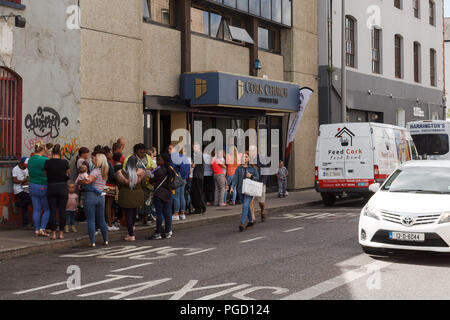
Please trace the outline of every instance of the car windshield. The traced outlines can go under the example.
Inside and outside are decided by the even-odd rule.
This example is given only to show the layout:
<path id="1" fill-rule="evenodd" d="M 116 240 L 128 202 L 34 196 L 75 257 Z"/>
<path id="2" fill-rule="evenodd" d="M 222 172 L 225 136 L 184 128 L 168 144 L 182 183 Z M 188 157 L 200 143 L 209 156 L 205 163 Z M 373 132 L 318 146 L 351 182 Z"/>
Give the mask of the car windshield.
<path id="1" fill-rule="evenodd" d="M 449 138 L 447 134 L 420 134 L 418 135 L 412 135 L 413 139 L 418 151 L 419 155 L 446 155 L 449 151 Z"/>
<path id="2" fill-rule="evenodd" d="M 382 189 L 383 191 L 394 192 L 419 193 L 440 194 L 450 194 L 450 168 L 428 167 L 408 167 L 396 170 L 386 182 Z"/>

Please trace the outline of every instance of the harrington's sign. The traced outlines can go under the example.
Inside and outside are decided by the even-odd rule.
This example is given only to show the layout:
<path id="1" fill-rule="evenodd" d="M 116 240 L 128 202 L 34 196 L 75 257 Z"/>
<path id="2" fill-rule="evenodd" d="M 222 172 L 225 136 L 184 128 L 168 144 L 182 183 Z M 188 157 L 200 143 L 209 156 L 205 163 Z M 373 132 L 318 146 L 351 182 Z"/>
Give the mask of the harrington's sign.
<path id="1" fill-rule="evenodd" d="M 184 99 L 190 100 L 192 106 L 224 106 L 250 108 L 270 109 L 293 112 L 298 111 L 299 91 L 299 86 L 293 83 L 273 81 L 254 77 L 248 77 L 218 72 L 211 72 L 209 73 L 187 73 L 182 75 L 182 91 Z"/>

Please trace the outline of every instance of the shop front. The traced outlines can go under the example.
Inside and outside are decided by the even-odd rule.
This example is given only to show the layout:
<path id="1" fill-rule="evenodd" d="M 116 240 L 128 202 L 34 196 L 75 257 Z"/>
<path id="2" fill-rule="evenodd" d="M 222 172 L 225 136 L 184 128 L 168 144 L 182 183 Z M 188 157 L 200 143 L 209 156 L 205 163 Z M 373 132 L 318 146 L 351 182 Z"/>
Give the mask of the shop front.
<path id="1" fill-rule="evenodd" d="M 208 129 L 216 129 L 220 131 L 222 138 L 220 145 L 227 146 L 233 141 L 237 146 L 239 150 L 248 150 L 249 145 L 254 144 L 258 145 L 259 153 L 275 159 L 283 159 L 286 136 L 286 126 L 289 114 L 298 111 L 299 97 L 299 86 L 293 83 L 277 81 L 272 81 L 262 78 L 244 76 L 221 72 L 207 72 L 203 73 L 184 73 L 181 78 L 181 97 L 189 103 L 189 126 L 192 138 L 198 140 L 198 134 L 195 130 L 200 124 L 203 146 L 209 145 L 212 141 L 207 133 Z M 256 141 L 252 140 L 249 129 L 254 129 L 256 133 Z M 230 128 L 235 133 L 231 142 L 227 132 Z M 276 187 L 276 180 L 271 184 Z"/>

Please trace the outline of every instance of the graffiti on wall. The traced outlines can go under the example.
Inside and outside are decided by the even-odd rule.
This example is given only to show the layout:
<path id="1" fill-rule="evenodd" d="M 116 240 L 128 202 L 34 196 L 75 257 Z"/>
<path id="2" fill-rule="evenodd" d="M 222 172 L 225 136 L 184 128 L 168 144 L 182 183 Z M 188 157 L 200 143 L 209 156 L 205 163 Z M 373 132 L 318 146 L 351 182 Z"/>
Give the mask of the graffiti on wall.
<path id="1" fill-rule="evenodd" d="M 78 151 L 80 147 L 80 138 L 78 137 L 78 133 L 73 130 L 64 136 L 60 136 L 55 139 L 55 144 L 60 144 L 62 149 L 63 155 L 66 160 L 71 161 L 78 152 Z"/>
<path id="2" fill-rule="evenodd" d="M 0 196 L 0 224 L 6 224 L 8 221 L 10 217 L 9 218 L 9 213 L 13 213 L 13 194 L 11 193 L 1 193 Z"/>
<path id="3" fill-rule="evenodd" d="M 52 142 L 52 139 L 49 137 L 51 136 L 47 136 L 43 138 L 37 137 L 28 137 L 24 139 L 24 145 L 27 150 L 31 153 L 34 152 L 35 146 L 35 145 L 38 141 L 42 141 L 46 144 Z"/>
<path id="4" fill-rule="evenodd" d="M 7 168 L 0 168 L 0 186 L 5 186 L 8 182 L 9 180 Z"/>
<path id="5" fill-rule="evenodd" d="M 38 107 L 37 111 L 33 115 L 29 114 L 25 116 L 25 127 L 29 132 L 33 132 L 35 136 L 40 138 L 49 137 L 53 139 L 57 138 L 59 136 L 61 128 L 61 124 L 67 127 L 69 125 L 69 121 L 67 117 L 62 118 L 57 111 L 52 108 L 48 107 Z"/>

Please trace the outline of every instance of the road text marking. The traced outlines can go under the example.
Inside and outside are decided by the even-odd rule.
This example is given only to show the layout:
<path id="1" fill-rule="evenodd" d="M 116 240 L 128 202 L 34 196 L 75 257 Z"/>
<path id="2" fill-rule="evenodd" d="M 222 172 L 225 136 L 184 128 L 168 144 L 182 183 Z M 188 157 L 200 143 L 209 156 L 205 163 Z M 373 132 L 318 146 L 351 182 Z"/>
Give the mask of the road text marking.
<path id="1" fill-rule="evenodd" d="M 150 262 L 149 263 L 145 263 L 141 264 L 128 267 L 120 269 L 113 270 L 110 272 L 120 272 L 128 270 L 137 268 L 149 265 L 151 265 L 154 263 Z"/>

